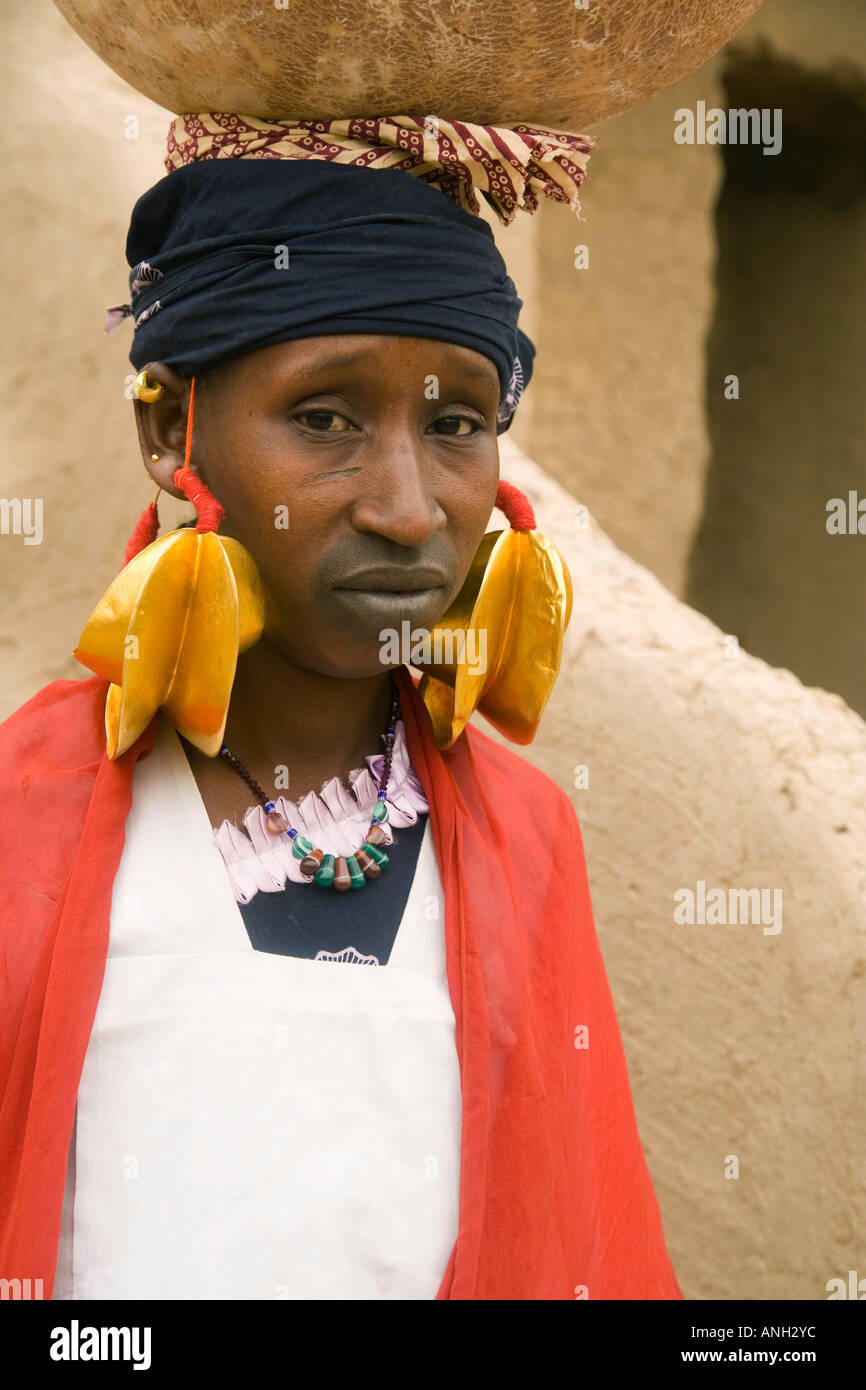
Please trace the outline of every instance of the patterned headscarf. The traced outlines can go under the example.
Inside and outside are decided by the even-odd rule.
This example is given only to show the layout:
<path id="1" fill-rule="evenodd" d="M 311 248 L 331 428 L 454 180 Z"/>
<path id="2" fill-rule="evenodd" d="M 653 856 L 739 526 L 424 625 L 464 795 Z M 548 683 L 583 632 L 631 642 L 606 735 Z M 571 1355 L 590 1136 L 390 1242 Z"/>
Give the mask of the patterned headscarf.
<path id="1" fill-rule="evenodd" d="M 220 158 L 315 159 L 376 169 L 400 168 L 435 186 L 470 213 L 479 214 L 476 187 L 506 226 L 511 223 L 518 209 L 535 212 L 541 195 L 567 204 L 579 214 L 578 191 L 586 175 L 586 164 L 594 143 L 586 137 L 525 124 L 507 128 L 464 123 L 429 116 L 422 122 L 408 116 L 305 121 L 268 121 L 231 113 L 200 113 L 178 116 L 169 127 L 165 165 L 168 172 L 198 160 Z"/>

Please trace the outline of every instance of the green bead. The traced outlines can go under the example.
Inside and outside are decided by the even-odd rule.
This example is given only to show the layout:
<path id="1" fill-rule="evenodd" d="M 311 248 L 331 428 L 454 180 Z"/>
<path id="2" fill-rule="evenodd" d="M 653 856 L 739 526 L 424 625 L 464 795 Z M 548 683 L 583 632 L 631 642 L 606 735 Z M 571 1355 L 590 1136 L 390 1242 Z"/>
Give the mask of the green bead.
<path id="1" fill-rule="evenodd" d="M 364 887 L 366 883 L 366 879 L 354 855 L 346 856 L 346 862 L 347 870 L 352 881 L 351 884 L 352 889 L 359 889 Z"/>
<path id="2" fill-rule="evenodd" d="M 332 886 L 334 877 L 335 859 L 334 855 L 325 853 L 323 857 L 321 865 L 314 877 L 314 882 L 324 888 L 328 888 Z"/>
<path id="3" fill-rule="evenodd" d="M 302 859 L 311 854 L 314 848 L 313 844 L 305 837 L 299 834 L 292 841 L 292 854 L 298 859 Z"/>
<path id="4" fill-rule="evenodd" d="M 382 823 L 388 820 L 388 811 L 385 801 L 380 799 L 376 801 L 372 814 L 372 820 L 378 823 Z"/>
<path id="5" fill-rule="evenodd" d="M 367 841 L 361 848 L 382 868 L 386 867 L 389 862 L 389 856 L 376 846 Z"/>

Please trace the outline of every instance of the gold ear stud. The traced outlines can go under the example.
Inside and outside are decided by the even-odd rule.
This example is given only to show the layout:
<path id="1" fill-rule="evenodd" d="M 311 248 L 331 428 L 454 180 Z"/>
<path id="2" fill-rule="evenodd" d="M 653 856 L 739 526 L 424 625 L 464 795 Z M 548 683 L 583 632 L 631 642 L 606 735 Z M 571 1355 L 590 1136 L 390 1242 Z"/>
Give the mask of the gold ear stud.
<path id="1" fill-rule="evenodd" d="M 160 455 L 156 453 L 151 453 L 150 459 L 154 462 L 159 461 Z"/>
<path id="2" fill-rule="evenodd" d="M 162 384 L 158 382 L 151 384 L 148 381 L 146 369 L 142 369 L 135 378 L 135 387 L 137 398 L 146 403 L 153 403 L 159 400 L 165 391 Z"/>

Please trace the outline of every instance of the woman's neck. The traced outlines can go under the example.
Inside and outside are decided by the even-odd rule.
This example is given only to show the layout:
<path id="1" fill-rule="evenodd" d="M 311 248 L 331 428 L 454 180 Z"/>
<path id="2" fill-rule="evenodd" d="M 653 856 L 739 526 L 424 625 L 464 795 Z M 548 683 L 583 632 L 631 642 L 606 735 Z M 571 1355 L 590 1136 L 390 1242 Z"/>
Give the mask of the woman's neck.
<path id="1" fill-rule="evenodd" d="M 350 771 L 363 765 L 366 757 L 383 751 L 379 735 L 385 730 L 392 697 L 392 680 L 388 671 L 356 680 L 328 676 L 297 667 L 263 639 L 239 658 L 224 738 L 229 750 L 241 761 L 269 797 L 283 795 L 294 802 L 309 791 L 319 791 L 323 783 L 335 776 L 345 782 Z M 252 795 L 240 777 L 219 758 L 211 759 L 185 743 L 188 758 L 213 825 L 225 819 L 240 821 Z"/>

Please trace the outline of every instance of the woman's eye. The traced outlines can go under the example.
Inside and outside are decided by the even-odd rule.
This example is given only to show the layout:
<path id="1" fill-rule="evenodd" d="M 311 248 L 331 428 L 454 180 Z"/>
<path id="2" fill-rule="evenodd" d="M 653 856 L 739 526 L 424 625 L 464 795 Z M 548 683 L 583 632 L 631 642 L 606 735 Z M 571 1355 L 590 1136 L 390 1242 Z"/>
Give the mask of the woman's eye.
<path id="1" fill-rule="evenodd" d="M 443 425 L 449 427 L 442 432 L 451 436 L 468 435 L 476 432 L 482 428 L 481 424 L 468 417 L 451 416 L 453 417 L 441 417 L 433 424 L 438 427 Z M 459 427 L 464 425 L 468 428 L 464 430 Z"/>
<path id="2" fill-rule="evenodd" d="M 341 432 L 350 427 L 345 417 L 335 411 L 324 409 L 316 409 L 301 413 L 296 418 L 309 423 L 311 429 L 323 432 Z"/>
<path id="3" fill-rule="evenodd" d="M 352 427 L 347 418 L 336 411 L 322 408 L 301 412 L 295 417 L 316 432 L 327 433 L 344 432 Z M 449 416 L 440 418 L 432 423 L 436 431 L 450 437 L 463 437 L 470 436 L 484 427 L 478 422 L 466 416 Z"/>

